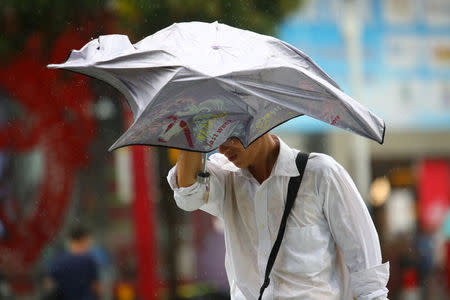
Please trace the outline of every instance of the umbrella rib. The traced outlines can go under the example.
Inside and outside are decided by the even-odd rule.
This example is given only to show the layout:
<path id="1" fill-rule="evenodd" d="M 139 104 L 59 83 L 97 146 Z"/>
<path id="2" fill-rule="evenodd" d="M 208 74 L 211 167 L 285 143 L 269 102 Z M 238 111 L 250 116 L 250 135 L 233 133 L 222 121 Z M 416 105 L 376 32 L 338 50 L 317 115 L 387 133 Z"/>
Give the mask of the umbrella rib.
<path id="1" fill-rule="evenodd" d="M 305 59 L 313 66 L 327 79 L 326 81 L 333 85 L 336 88 L 340 90 L 341 89 L 337 83 L 318 65 L 306 54 L 300 50 L 294 47 L 288 43 L 284 41 L 282 41 L 280 42 L 291 50 L 298 54 L 303 58 Z"/>
<path id="2" fill-rule="evenodd" d="M 278 98 L 276 102 L 270 98 L 255 91 L 256 90 L 248 87 L 253 87 L 262 90 L 267 90 L 272 91 L 276 90 L 272 88 L 267 88 L 262 85 L 254 84 L 250 84 L 252 83 L 248 82 L 241 84 L 232 81 L 225 78 L 221 78 L 219 79 L 232 86 L 233 86 L 237 87 L 255 96 L 257 96 L 275 104 L 279 104 L 277 101 L 281 101 Z M 298 94 L 296 93 L 291 92 L 287 92 L 277 88 L 276 91 L 277 92 L 284 95 L 288 95 L 298 97 Z M 301 96 L 307 99 L 314 100 L 319 100 L 319 97 L 309 96 Z M 292 109 L 299 112 L 300 113 L 305 113 L 300 111 L 299 111 L 293 107 L 291 107 L 292 105 L 291 104 L 287 102 L 288 106 Z M 327 96 L 327 99 L 333 99 L 332 97 L 328 98 Z"/>
<path id="3" fill-rule="evenodd" d="M 171 81 L 176 75 L 178 75 L 181 70 L 182 69 L 186 67 L 179 66 L 178 69 L 175 65 L 176 71 L 172 73 L 170 78 L 169 78 L 164 86 L 165 87 L 166 87 L 167 83 Z M 153 97 L 153 99 L 155 99 L 161 94 L 164 89 L 164 88 L 161 88 Z M 145 111 L 150 109 L 154 103 L 153 100 L 149 105 L 145 107 L 141 114 Z M 135 117 L 134 123 L 135 122 L 136 122 L 138 118 L 139 117 Z"/>
<path id="4" fill-rule="evenodd" d="M 272 86 L 268 88 L 263 85 L 259 84 L 255 84 L 255 83 L 250 81 L 246 81 L 243 83 L 247 86 L 251 86 L 257 88 L 261 90 L 271 91 L 275 91 L 278 93 L 285 95 L 294 96 L 298 96 L 298 93 L 293 92 L 289 92 L 285 90 Z M 303 94 L 302 97 L 313 100 L 318 100 L 321 98 L 332 100 L 335 98 L 331 97 L 323 95 L 323 97 L 319 97 L 312 95 L 304 96 Z M 302 91 L 306 91 L 309 93 L 315 93 L 317 92 L 305 90 L 302 89 Z"/>
<path id="5" fill-rule="evenodd" d="M 249 86 L 257 88 L 263 90 L 270 90 L 272 91 L 276 89 L 272 88 L 270 89 L 265 87 L 264 86 L 264 85 L 255 84 L 250 82 L 247 84 L 243 86 Z M 353 118 L 354 121 L 367 130 L 368 128 L 363 121 L 362 122 L 360 118 Z M 298 96 L 297 94 L 293 93 L 286 92 L 280 89 L 275 90 L 281 94 L 293 96 Z M 262 94 L 257 94 L 253 93 L 254 95 L 265 99 L 271 102 L 276 103 L 276 102 L 267 97 L 260 95 Z M 348 107 L 345 102 L 340 102 L 345 110 L 351 114 L 351 110 Z M 351 130 L 360 134 L 364 136 L 368 136 L 364 132 L 364 131 L 359 130 L 355 129 L 351 129 Z M 312 100 L 319 100 L 319 98 L 317 97 L 309 96 L 302 95 L 303 98 L 306 98 Z M 333 97 L 323 97 L 329 100 L 335 101 L 337 100 Z M 253 91 L 252 89 L 248 89 L 242 88 L 252 93 Z M 293 109 L 297 111 L 299 110 Z M 303 113 L 304 115 L 304 112 L 300 112 Z"/>
<path id="6" fill-rule="evenodd" d="M 132 93 L 126 85 L 122 81 L 112 74 L 104 70 L 99 68 L 95 69 L 90 69 L 89 71 L 76 67 L 65 67 L 61 69 L 64 69 L 76 73 L 82 74 L 95 79 L 98 79 L 112 85 L 114 87 L 125 96 L 130 107 L 133 113 L 137 113 L 138 109 L 138 105 L 132 105 L 130 101 L 133 99 Z"/>
<path id="7" fill-rule="evenodd" d="M 310 73 L 310 72 L 306 70 L 301 72 L 305 75 L 312 79 L 329 92 L 339 98 L 343 96 L 346 97 L 348 102 L 352 102 L 354 106 L 363 111 L 367 115 L 368 115 L 373 119 L 374 116 L 368 109 L 352 98 L 344 93 L 340 88 L 333 85 L 327 88 L 326 83 L 330 83 L 328 81 L 319 77 L 314 74 Z M 359 118 L 353 118 L 359 125 L 367 131 L 373 131 L 371 130 L 366 130 L 372 128 L 366 126 L 362 120 L 358 117 Z M 350 115 L 354 115 L 349 107 L 350 104 L 345 101 L 341 101 L 342 104 L 346 111 L 350 113 Z M 356 129 L 358 127 L 354 127 L 356 128 L 350 130 L 358 133 L 363 136 L 370 137 L 369 135 L 365 134 L 361 131 Z M 350 128 L 344 128 L 340 126 L 336 126 L 347 130 Z M 358 113 L 357 116 L 360 116 Z M 320 67 L 316 66 L 320 69 Z"/>
<path id="8" fill-rule="evenodd" d="M 141 51 L 137 51 L 132 53 L 128 53 L 107 59 L 95 62 L 95 66 L 98 67 L 102 67 L 102 65 L 105 65 L 117 63 L 128 60 L 131 58 L 132 59 L 137 56 L 152 55 L 160 54 L 164 54 L 174 58 L 176 58 L 174 55 L 167 51 L 163 50 L 149 50 Z M 152 66 L 138 67 L 133 66 L 134 69 L 154 67 L 166 67 L 166 65 L 158 66 L 157 64 L 156 66 Z M 121 68 L 123 67 L 119 65 L 117 68 Z M 108 68 L 113 68 L 112 66 L 108 66 Z M 126 63 L 130 64 L 130 62 L 129 61 Z M 150 61 L 150 59 L 147 60 Z"/>
<path id="9" fill-rule="evenodd" d="M 224 81 L 231 85 L 237 86 L 243 90 L 251 94 L 259 97 L 273 103 L 278 104 L 277 101 L 281 101 L 278 99 L 275 101 L 269 97 L 257 92 L 254 89 L 246 87 L 251 87 L 262 90 L 274 90 L 273 86 L 269 89 L 263 85 L 256 84 L 248 81 L 243 84 L 238 84 L 226 78 L 219 78 Z M 372 132 L 371 128 L 366 126 L 365 123 L 360 120 L 360 118 L 353 118 L 354 121 L 367 131 Z M 299 96 L 295 93 L 290 93 L 279 89 L 275 89 L 281 94 L 293 96 Z M 299 110 L 288 102 L 285 102 L 289 108 L 300 113 L 304 114 L 305 112 Z M 351 130 L 363 136 L 369 137 L 370 136 L 363 131 L 355 129 L 351 129 Z M 319 82 L 315 81 L 326 90 L 333 94 L 337 97 L 336 93 L 335 93 L 329 88 L 325 86 Z M 352 115 L 351 111 L 348 107 L 345 102 L 341 102 L 344 109 Z M 311 96 L 307 97 L 303 95 L 301 96 L 305 98 L 312 100 L 319 100 L 319 98 Z M 326 99 L 334 101 L 337 100 L 333 97 L 326 97 Z M 356 104 L 357 106 L 361 106 L 357 101 L 352 99 Z M 309 77 L 309 74 L 302 73 Z M 343 92 L 336 88 L 339 92 L 343 93 Z M 345 129 L 349 129 L 339 126 L 337 126 Z M 371 114 L 365 109 L 367 113 Z"/>

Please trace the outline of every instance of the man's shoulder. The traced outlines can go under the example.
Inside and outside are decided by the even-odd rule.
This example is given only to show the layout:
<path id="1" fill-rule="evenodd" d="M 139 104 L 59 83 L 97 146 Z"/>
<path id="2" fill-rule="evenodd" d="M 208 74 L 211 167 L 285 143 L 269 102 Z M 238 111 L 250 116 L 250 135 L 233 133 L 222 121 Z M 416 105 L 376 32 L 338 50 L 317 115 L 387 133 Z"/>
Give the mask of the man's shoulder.
<path id="1" fill-rule="evenodd" d="M 64 254 L 63 254 L 54 261 L 54 265 L 57 266 L 61 266 L 75 264 L 79 265 L 80 264 L 91 264 L 96 262 L 90 254 L 82 254 L 78 255 L 70 253 L 66 253 Z"/>
<path id="2" fill-rule="evenodd" d="M 96 263 L 94 257 L 91 253 L 83 253 L 85 254 L 78 255 L 77 260 L 86 264 L 88 264 L 95 265 Z"/>
<path id="3" fill-rule="evenodd" d="M 332 173 L 339 172 L 337 171 L 343 167 L 331 156 L 323 153 L 319 153 L 313 152 L 309 154 L 309 159 L 307 164 L 307 168 L 310 172 L 319 173 L 322 175 L 328 175 Z"/>
<path id="4" fill-rule="evenodd" d="M 70 254 L 68 253 L 63 253 L 57 256 L 53 259 L 52 264 L 54 266 L 63 264 L 70 259 Z"/>
<path id="5" fill-rule="evenodd" d="M 59 255 L 52 260 L 49 266 L 49 270 L 52 274 L 56 274 L 62 270 L 68 269 L 67 268 L 67 266 L 70 265 L 70 254 L 68 253 L 63 253 Z"/>

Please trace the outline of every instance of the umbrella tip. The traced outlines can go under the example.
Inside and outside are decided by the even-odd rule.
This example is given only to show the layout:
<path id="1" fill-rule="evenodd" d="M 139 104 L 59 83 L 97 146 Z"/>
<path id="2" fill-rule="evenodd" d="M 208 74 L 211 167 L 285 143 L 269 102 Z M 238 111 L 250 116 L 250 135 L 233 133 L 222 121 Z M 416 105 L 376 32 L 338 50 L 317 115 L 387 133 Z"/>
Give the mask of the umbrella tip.
<path id="1" fill-rule="evenodd" d="M 380 145 L 383 145 L 385 137 L 386 128 L 386 124 L 384 122 L 383 125 L 383 131 L 381 140 Z"/>
<path id="2" fill-rule="evenodd" d="M 110 146 L 107 151 L 111 153 L 112 152 L 118 148 L 119 147 L 115 146 L 115 144 L 114 144 Z"/>

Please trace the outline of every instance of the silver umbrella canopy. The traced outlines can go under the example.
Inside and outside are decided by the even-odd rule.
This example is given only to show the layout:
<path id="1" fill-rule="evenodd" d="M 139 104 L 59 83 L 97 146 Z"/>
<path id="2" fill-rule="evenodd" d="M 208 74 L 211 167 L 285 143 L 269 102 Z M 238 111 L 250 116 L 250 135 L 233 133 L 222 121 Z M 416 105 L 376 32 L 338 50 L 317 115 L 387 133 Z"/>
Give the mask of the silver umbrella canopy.
<path id="1" fill-rule="evenodd" d="M 64 69 L 94 77 L 109 83 L 124 94 L 133 114 L 134 122 L 126 132 L 111 146 L 110 150 L 129 145 L 141 144 L 171 147 L 202 152 L 213 151 L 229 137 L 237 137 L 245 147 L 262 135 L 278 125 L 294 117 L 305 115 L 383 143 L 385 127 L 383 120 L 346 94 L 338 86 L 327 74 L 304 53 L 292 46 L 275 38 L 217 23 L 188 22 L 174 24 L 134 44 L 125 35 L 105 35 L 91 41 L 78 51 L 72 51 L 67 61 L 61 64 L 49 64 L 49 68 Z"/>

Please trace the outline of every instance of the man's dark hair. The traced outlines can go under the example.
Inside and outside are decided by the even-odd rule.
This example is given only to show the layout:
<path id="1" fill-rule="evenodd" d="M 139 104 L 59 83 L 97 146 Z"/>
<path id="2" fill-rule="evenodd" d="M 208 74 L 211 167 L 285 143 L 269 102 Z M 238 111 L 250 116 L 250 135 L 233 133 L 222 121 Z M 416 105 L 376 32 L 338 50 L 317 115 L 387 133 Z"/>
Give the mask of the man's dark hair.
<path id="1" fill-rule="evenodd" d="M 90 236 L 90 232 L 87 227 L 86 227 L 82 225 L 75 225 L 71 227 L 68 234 L 69 239 L 73 241 L 77 241 L 89 236 Z"/>

